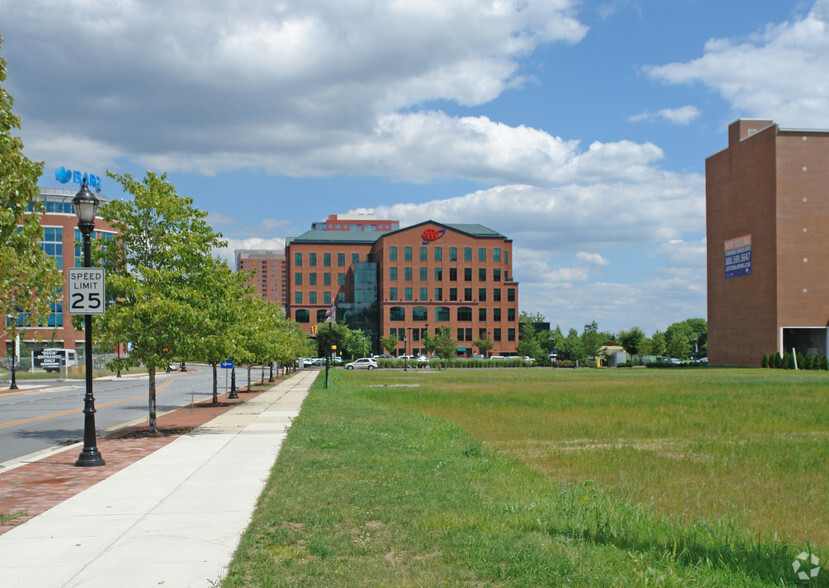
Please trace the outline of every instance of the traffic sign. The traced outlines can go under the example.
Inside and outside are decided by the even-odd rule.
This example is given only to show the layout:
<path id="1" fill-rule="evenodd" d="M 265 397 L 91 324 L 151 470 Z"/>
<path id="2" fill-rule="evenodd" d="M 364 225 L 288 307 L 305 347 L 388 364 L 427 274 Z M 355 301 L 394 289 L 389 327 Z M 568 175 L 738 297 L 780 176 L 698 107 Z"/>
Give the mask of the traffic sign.
<path id="1" fill-rule="evenodd" d="M 105 274 L 103 268 L 69 268 L 68 273 L 68 292 L 69 314 L 103 314 L 105 309 Z"/>
<path id="2" fill-rule="evenodd" d="M 235 366 L 233 360 L 227 360 L 222 362 L 221 361 L 220 367 L 223 369 L 231 369 Z"/>

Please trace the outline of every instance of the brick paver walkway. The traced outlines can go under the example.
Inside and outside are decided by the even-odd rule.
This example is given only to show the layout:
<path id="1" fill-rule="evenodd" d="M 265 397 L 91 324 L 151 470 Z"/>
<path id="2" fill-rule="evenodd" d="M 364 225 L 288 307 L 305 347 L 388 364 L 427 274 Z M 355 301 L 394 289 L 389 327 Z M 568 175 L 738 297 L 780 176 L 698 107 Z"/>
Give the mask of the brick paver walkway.
<path id="1" fill-rule="evenodd" d="M 81 447 L 72 447 L 43 459 L 0 473 L 0 513 L 21 513 L 17 518 L 0 525 L 0 534 L 47 510 L 173 441 L 178 436 L 209 421 L 238 404 L 255 396 L 274 385 L 252 386 L 252 392 L 240 392 L 240 400 L 228 400 L 225 394 L 219 397 L 221 406 L 215 407 L 199 406 L 181 408 L 158 417 L 157 422 L 159 430 L 174 433 L 159 437 L 133 437 L 136 431 L 147 429 L 146 424 L 119 430 L 97 441 L 97 446 L 106 464 L 99 467 L 79 467 L 73 466 L 81 451 Z"/>

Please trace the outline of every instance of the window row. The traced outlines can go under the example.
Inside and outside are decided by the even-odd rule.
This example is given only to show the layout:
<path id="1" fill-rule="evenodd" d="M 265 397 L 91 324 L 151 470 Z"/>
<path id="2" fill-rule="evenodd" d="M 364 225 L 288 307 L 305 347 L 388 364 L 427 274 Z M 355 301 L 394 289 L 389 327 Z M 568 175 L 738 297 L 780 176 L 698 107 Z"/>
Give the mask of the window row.
<path id="1" fill-rule="evenodd" d="M 486 288 L 479 288 L 477 292 L 477 299 L 473 298 L 473 288 L 465 288 L 461 291 L 457 288 L 450 288 L 446 289 L 447 298 L 444 298 L 444 288 L 438 287 L 432 289 L 433 298 L 429 298 L 429 288 L 423 287 L 417 289 L 418 296 L 417 301 L 423 302 L 432 301 L 445 301 L 487 302 L 488 298 L 488 292 Z M 401 289 L 392 286 L 388 290 L 388 301 L 414 301 L 414 297 L 415 289 L 411 287 L 405 287 Z M 501 288 L 492 288 L 492 302 L 498 302 L 502 301 L 502 293 Z M 509 302 L 515 302 L 516 297 L 514 288 L 507 288 L 507 293 L 506 300 Z M 399 297 L 402 291 L 402 298 Z M 462 298 L 458 297 L 462 294 Z"/>
<path id="2" fill-rule="evenodd" d="M 320 257 L 317 253 L 311 252 L 307 254 L 307 263 L 308 267 L 316 267 L 318 264 L 318 257 Z M 300 252 L 295 252 L 293 266 L 296 267 L 303 267 L 303 262 L 306 256 Z M 332 253 L 324 253 L 321 255 L 323 267 L 331 267 L 332 263 Z M 337 267 L 346 267 L 346 253 L 337 253 Z M 356 263 L 360 261 L 360 255 L 357 253 L 351 253 L 351 263 Z M 372 255 L 368 252 L 365 257 L 365 261 L 369 262 L 372 261 Z"/>
<path id="3" fill-rule="evenodd" d="M 316 272 L 312 272 L 304 275 L 307 275 L 308 285 L 312 286 L 317 285 L 318 281 Z M 329 286 L 331 283 L 332 274 L 328 272 L 322 272 L 322 285 Z M 342 286 L 346 284 L 346 274 L 340 271 L 337 275 L 337 285 Z M 303 285 L 303 274 L 300 272 L 295 272 L 294 285 L 300 286 Z"/>
<path id="4" fill-rule="evenodd" d="M 434 281 L 442 281 L 446 278 L 450 281 L 458 281 L 459 275 L 458 268 L 449 268 L 446 273 L 442 267 L 433 268 L 433 275 Z M 403 281 L 413 281 L 414 271 L 412 267 L 403 267 Z M 399 281 L 399 268 L 395 266 L 388 267 L 390 281 Z M 419 281 L 424 282 L 429 280 L 429 272 L 427 267 L 420 267 L 418 270 Z M 473 268 L 461 268 L 463 271 L 463 281 L 468 282 L 473 282 Z M 501 268 L 491 268 L 492 276 L 491 281 L 500 282 L 502 277 L 502 273 Z M 477 274 L 479 282 L 487 282 L 487 268 L 478 268 Z M 503 275 L 505 281 L 509 281 L 508 271 L 504 270 Z"/>
<path id="5" fill-rule="evenodd" d="M 479 262 L 486 262 L 490 256 L 493 262 L 500 263 L 502 259 L 504 264 L 509 264 L 508 257 L 510 253 L 506 250 L 503 251 L 503 257 L 501 248 L 493 248 L 490 255 L 488 248 L 482 247 L 477 248 L 477 257 Z M 433 247 L 433 261 L 443 261 L 443 247 Z M 448 247 L 448 261 L 458 261 L 458 247 Z M 413 258 L 413 248 L 409 246 L 403 247 L 403 259 L 410 262 Z M 463 250 L 463 261 L 472 261 L 473 257 L 473 248 L 466 246 Z M 428 251 L 428 247 L 423 246 L 419 248 L 419 261 L 427 261 L 429 256 Z M 395 261 L 398 259 L 398 250 L 397 246 L 389 246 L 389 261 Z"/>
<path id="6" fill-rule="evenodd" d="M 389 310 L 389 320 L 393 322 L 402 322 L 408 320 L 415 322 L 425 322 L 430 320 L 429 311 L 428 307 L 415 307 L 411 308 L 411 315 L 407 320 L 405 307 L 391 307 Z M 449 307 L 435 307 L 431 320 L 438 322 L 447 322 L 451 321 L 451 312 Z M 470 307 L 457 307 L 455 310 L 455 320 L 461 322 L 472 322 L 474 309 Z M 502 308 L 491 309 L 493 312 L 492 321 L 502 321 Z M 516 312 L 515 308 L 507 308 L 507 321 L 512 322 L 516 321 Z M 487 308 L 478 308 L 478 321 L 487 321 Z"/>
<path id="7" fill-rule="evenodd" d="M 332 293 L 329 291 L 323 291 L 321 301 L 318 292 L 312 291 L 307 293 L 307 304 L 311 305 L 322 304 L 330 305 L 332 301 Z M 303 291 L 294 292 L 294 304 L 300 305 L 306 303 L 304 300 L 305 297 Z M 338 302 L 341 301 L 338 297 Z"/>
<path id="8" fill-rule="evenodd" d="M 477 339 L 483 340 L 490 338 L 496 342 L 502 342 L 502 328 L 494 328 L 491 332 L 484 328 L 478 330 L 477 337 L 473 337 L 473 328 L 458 328 L 456 331 L 456 340 L 459 342 L 473 342 Z M 411 337 L 411 342 L 418 342 L 423 340 L 424 336 L 428 331 L 428 328 L 406 327 L 395 328 L 393 327 L 389 329 L 389 336 L 396 337 L 401 342 L 408 341 L 407 337 Z M 516 341 L 516 328 L 507 328 L 507 341 Z M 435 336 L 439 334 L 440 329 L 438 326 L 430 336 Z"/>

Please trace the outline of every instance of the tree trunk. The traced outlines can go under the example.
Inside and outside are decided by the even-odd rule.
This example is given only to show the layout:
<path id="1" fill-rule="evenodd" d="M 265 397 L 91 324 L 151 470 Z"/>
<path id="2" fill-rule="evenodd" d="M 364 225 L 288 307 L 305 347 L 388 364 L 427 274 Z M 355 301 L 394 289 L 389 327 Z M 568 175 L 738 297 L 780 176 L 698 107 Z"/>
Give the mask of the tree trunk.
<path id="1" fill-rule="evenodd" d="M 217 373 L 218 375 L 217 368 L 217 363 L 212 361 L 211 365 L 213 370 L 213 394 L 212 401 L 214 405 L 218 403 L 218 392 Z"/>
<path id="2" fill-rule="evenodd" d="M 148 370 L 149 376 L 149 390 L 148 394 L 149 422 L 149 432 L 153 433 L 157 432 L 156 413 L 156 373 L 155 368 L 151 368 Z"/>
<path id="3" fill-rule="evenodd" d="M 247 377 L 248 381 L 247 390 L 249 393 L 251 390 L 251 364 L 247 364 Z"/>

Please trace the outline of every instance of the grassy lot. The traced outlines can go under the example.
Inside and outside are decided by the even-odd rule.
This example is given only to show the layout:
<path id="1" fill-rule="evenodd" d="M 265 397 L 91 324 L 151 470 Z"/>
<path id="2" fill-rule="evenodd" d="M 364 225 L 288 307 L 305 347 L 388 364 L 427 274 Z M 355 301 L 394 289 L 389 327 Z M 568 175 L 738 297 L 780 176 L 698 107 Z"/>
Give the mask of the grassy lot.
<path id="1" fill-rule="evenodd" d="M 314 388 L 289 434 L 252 523 L 231 566 L 225 586 L 424 586 L 447 585 L 502 586 L 575 586 L 658 585 L 740 586 L 798 584 L 791 564 L 801 551 L 812 549 L 825 563 L 829 557 L 829 375 L 761 370 L 515 370 L 333 373 L 329 389 Z M 829 574 L 822 568 L 811 585 L 829 586 Z"/>

